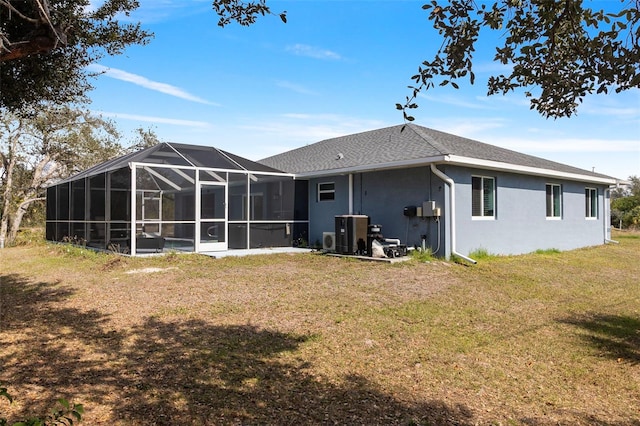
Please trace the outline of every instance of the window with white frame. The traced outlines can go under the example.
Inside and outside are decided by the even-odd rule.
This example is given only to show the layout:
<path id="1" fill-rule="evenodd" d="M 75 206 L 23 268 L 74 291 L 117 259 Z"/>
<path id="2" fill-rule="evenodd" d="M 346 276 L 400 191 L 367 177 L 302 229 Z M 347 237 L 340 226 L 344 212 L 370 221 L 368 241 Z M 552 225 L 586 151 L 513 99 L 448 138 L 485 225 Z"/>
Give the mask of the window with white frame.
<path id="1" fill-rule="evenodd" d="M 562 189 L 561 185 L 557 184 L 546 184 L 546 218 L 560 219 L 562 214 Z"/>
<path id="2" fill-rule="evenodd" d="M 495 179 L 492 177 L 476 176 L 472 176 L 472 217 L 477 218 L 495 218 Z"/>
<path id="3" fill-rule="evenodd" d="M 589 219 L 594 219 L 598 217 L 598 194 L 596 188 L 585 188 L 585 217 Z"/>
<path id="4" fill-rule="evenodd" d="M 317 188 L 317 201 L 331 201 L 335 200 L 335 182 L 325 182 L 323 183 L 318 183 Z"/>

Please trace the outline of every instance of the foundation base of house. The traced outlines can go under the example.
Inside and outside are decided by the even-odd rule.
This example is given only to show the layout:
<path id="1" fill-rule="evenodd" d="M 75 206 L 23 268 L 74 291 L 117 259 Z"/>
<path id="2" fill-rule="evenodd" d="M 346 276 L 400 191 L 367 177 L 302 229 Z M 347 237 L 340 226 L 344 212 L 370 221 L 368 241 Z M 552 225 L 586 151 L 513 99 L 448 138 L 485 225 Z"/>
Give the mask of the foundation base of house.
<path id="1" fill-rule="evenodd" d="M 346 258 L 351 258 L 360 260 L 365 261 L 377 262 L 390 263 L 397 263 L 406 261 L 411 260 L 411 256 L 406 256 L 391 258 L 377 258 L 366 256 L 350 255 L 346 255 L 334 253 L 326 253 L 328 256 Z"/>

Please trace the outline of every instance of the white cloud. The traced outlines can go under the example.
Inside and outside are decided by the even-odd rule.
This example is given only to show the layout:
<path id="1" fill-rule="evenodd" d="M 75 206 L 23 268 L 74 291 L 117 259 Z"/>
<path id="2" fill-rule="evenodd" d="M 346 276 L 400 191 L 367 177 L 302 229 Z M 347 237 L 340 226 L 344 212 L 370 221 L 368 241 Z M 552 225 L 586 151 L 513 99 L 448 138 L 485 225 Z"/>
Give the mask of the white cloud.
<path id="1" fill-rule="evenodd" d="M 590 152 L 605 152 L 609 153 L 614 152 L 640 152 L 639 144 L 637 140 L 616 139 L 601 139 L 553 138 L 535 139 L 519 138 L 497 137 L 486 141 L 486 142 L 506 148 L 519 151 L 534 152 L 575 152 L 579 153 Z"/>
<path id="2" fill-rule="evenodd" d="M 473 65 L 473 72 L 477 74 L 479 73 L 498 74 L 510 74 L 513 70 L 513 64 L 503 64 L 499 62 L 495 61 L 481 61 Z"/>
<path id="3" fill-rule="evenodd" d="M 290 90 L 297 93 L 305 95 L 318 95 L 318 93 L 301 85 L 287 81 L 277 81 L 276 84 L 279 87 Z"/>
<path id="4" fill-rule="evenodd" d="M 589 105 L 584 108 L 584 112 L 588 114 L 597 115 L 601 115 L 610 116 L 623 119 L 634 118 L 638 119 L 640 116 L 640 105 L 636 106 L 615 106 L 593 105 Z"/>
<path id="5" fill-rule="evenodd" d="M 297 55 L 301 56 L 305 56 L 317 59 L 330 60 L 340 60 L 343 58 L 337 53 L 329 50 L 316 47 L 304 44 L 295 44 L 286 47 L 286 51 L 291 52 Z"/>
<path id="6" fill-rule="evenodd" d="M 421 120 L 420 124 L 441 131 L 490 143 L 493 143 L 480 137 L 484 131 L 505 128 L 508 124 L 508 120 L 501 118 L 472 117 L 468 118 L 436 117 L 433 118 L 429 117 Z"/>
<path id="7" fill-rule="evenodd" d="M 460 98 L 461 97 L 447 96 L 433 96 L 421 93 L 419 93 L 418 97 L 425 99 L 431 102 L 436 102 L 465 108 L 474 109 L 493 109 L 485 102 L 480 103 L 468 101 Z M 480 100 L 476 98 L 477 102 Z"/>
<path id="8" fill-rule="evenodd" d="M 276 116 L 266 117 L 259 121 L 252 120 L 250 125 L 242 124 L 237 127 L 239 131 L 234 131 L 219 139 L 227 141 L 230 151 L 249 159 L 256 160 L 297 148 L 323 140 L 392 125 L 379 120 L 371 120 L 333 114 L 320 114 L 288 113 Z M 261 143 L 248 146 L 241 142 L 248 140 L 259 140 Z M 241 136 L 243 140 L 235 143 L 230 138 Z"/>
<path id="9" fill-rule="evenodd" d="M 106 117 L 128 120 L 161 124 L 168 124 L 177 126 L 181 126 L 203 128 L 207 128 L 211 126 L 209 123 L 201 121 L 187 120 L 171 118 L 151 116 L 112 112 L 98 111 L 96 113 Z"/>
<path id="10" fill-rule="evenodd" d="M 189 16 L 202 13 L 211 13 L 210 0 L 153 0 L 151 1 L 141 1 L 139 7 L 132 12 L 129 16 L 122 14 L 117 17 L 124 22 L 141 22 L 144 24 L 148 24 L 166 21 L 180 17 Z M 104 0 L 91 0 L 93 4 L 97 2 L 104 3 Z"/>
<path id="11" fill-rule="evenodd" d="M 87 67 L 87 69 L 92 72 L 102 73 L 106 76 L 119 80 L 127 82 L 155 91 L 190 101 L 213 106 L 220 106 L 220 104 L 208 101 L 195 95 L 189 93 L 177 87 L 172 85 L 151 80 L 145 77 L 114 68 L 110 68 L 99 64 L 92 64 Z"/>

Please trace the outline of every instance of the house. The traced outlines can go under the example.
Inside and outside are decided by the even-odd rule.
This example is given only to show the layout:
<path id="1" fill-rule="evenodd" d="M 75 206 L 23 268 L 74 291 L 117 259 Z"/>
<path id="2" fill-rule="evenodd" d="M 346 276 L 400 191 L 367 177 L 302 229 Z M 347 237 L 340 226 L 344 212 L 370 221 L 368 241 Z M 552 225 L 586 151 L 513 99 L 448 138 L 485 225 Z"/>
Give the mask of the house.
<path id="1" fill-rule="evenodd" d="M 136 254 L 170 249 L 196 252 L 263 247 L 290 246 L 302 239 L 321 246 L 325 235 L 336 230 L 336 215 L 366 215 L 368 223 L 379 225 L 385 237 L 398 239 L 408 246 L 424 246 L 440 257 L 455 255 L 469 259 L 469 254 L 480 248 L 496 254 L 516 254 L 551 248 L 564 250 L 605 243 L 609 238 L 609 186 L 617 183 L 615 178 L 411 124 L 405 124 L 326 140 L 254 162 L 211 147 L 165 143 L 103 163 L 47 188 L 47 239 L 54 241 L 76 241 L 92 247 Z"/>
<path id="2" fill-rule="evenodd" d="M 412 124 L 405 124 L 326 140 L 261 160 L 261 164 L 290 173 L 309 182 L 309 237 L 312 242 L 322 240 L 323 232 L 335 230 L 334 216 L 346 214 L 361 214 L 369 216 L 370 222 L 381 225 L 384 236 L 398 238 L 410 246 L 427 246 L 438 256 L 450 257 L 453 253 L 466 259 L 474 250 L 483 249 L 495 254 L 520 254 L 542 249 L 556 248 L 562 250 L 601 244 L 610 239 L 609 216 L 609 186 L 617 183 L 615 178 Z"/>

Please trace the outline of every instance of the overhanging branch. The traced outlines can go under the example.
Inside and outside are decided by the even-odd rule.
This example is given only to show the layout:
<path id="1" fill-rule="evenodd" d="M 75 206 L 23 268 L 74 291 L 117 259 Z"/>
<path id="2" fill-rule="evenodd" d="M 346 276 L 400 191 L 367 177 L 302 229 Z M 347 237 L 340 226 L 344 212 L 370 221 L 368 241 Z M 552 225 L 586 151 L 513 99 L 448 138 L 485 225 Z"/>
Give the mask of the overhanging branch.
<path id="1" fill-rule="evenodd" d="M 9 19 L 20 19 L 33 26 L 33 30 L 22 40 L 12 41 L 6 33 L 0 32 L 0 62 L 10 61 L 23 58 L 31 55 L 43 53 L 49 53 L 61 45 L 66 45 L 67 41 L 67 29 L 63 29 L 60 24 L 55 25 L 51 18 L 51 7 L 47 0 L 32 0 L 33 8 L 38 17 L 27 16 L 12 5 L 10 0 L 0 0 L 0 7 L 7 8 Z"/>

